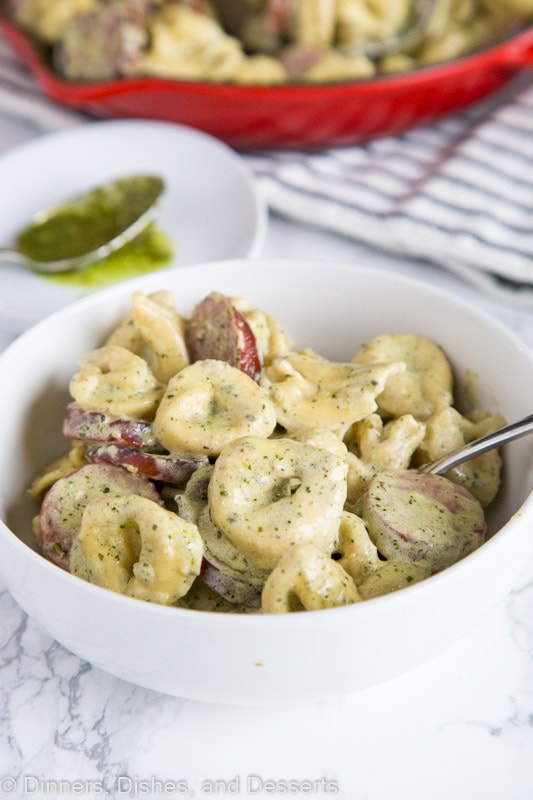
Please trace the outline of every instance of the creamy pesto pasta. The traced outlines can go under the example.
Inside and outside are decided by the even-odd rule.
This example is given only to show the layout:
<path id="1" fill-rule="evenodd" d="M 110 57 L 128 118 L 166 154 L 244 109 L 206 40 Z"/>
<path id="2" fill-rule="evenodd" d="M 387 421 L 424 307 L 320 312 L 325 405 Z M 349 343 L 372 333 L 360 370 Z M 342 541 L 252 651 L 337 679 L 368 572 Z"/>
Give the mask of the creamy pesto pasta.
<path id="1" fill-rule="evenodd" d="M 366 601 L 428 578 L 481 546 L 486 532 L 484 510 L 499 492 L 501 460 L 495 449 L 442 478 L 420 473 L 416 467 L 504 425 L 505 419 L 479 407 L 464 414 L 455 406 L 453 370 L 439 343 L 401 331 L 353 343 L 353 358 L 339 363 L 294 343 L 274 316 L 241 299 L 214 292 L 199 302 L 188 318 L 179 313 L 169 292 L 156 292 L 149 296 L 135 291 L 129 312 L 94 350 L 80 355 L 79 368 L 70 381 L 71 401 L 65 411 L 63 431 L 68 451 L 36 477 L 29 491 L 41 507 L 34 520 L 34 532 L 44 555 L 79 578 L 130 597 L 164 605 L 239 613 L 278 613 L 323 609 Z"/>
<path id="2" fill-rule="evenodd" d="M 56 70 L 69 80 L 100 80 L 137 75 L 150 75 L 176 79 L 270 85 L 292 82 L 319 83 L 362 79 L 444 61 L 479 48 L 525 24 L 533 15 L 533 0 L 436 0 L 434 13 L 420 38 L 399 40 L 399 46 L 376 55 L 369 46 L 394 40 L 411 25 L 410 0 L 53 0 L 7 0 L 13 19 L 49 48 Z"/>

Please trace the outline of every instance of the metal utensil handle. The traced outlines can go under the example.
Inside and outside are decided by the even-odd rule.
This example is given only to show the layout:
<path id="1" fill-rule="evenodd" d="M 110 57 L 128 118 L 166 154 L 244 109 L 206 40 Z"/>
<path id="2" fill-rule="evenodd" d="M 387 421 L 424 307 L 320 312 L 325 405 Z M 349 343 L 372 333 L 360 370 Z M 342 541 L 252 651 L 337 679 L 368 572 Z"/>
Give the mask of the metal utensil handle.
<path id="1" fill-rule="evenodd" d="M 533 432 L 533 413 L 520 420 L 503 427 L 448 454 L 439 459 L 421 466 L 418 471 L 435 474 L 443 474 L 455 466 L 478 455 L 482 454 L 504 443 L 524 436 Z"/>
<path id="2" fill-rule="evenodd" d="M 0 247 L 0 264 L 16 264 L 24 266 L 28 266 L 28 260 L 22 254 L 15 250 L 7 247 Z"/>

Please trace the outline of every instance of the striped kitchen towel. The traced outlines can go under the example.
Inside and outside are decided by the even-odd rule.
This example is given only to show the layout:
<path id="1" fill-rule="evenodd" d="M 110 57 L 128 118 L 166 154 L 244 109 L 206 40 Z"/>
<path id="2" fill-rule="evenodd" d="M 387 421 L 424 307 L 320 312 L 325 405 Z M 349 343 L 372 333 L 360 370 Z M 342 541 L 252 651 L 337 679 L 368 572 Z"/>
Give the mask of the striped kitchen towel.
<path id="1" fill-rule="evenodd" d="M 271 208 L 280 214 L 348 236 L 372 246 L 435 263 L 448 268 L 484 290 L 521 304 L 533 305 L 533 82 L 530 76 L 523 76 L 505 91 L 457 116 L 393 137 L 379 139 L 363 145 L 312 153 L 277 152 L 259 153 L 248 157 Z"/>
<path id="2" fill-rule="evenodd" d="M 525 73 L 512 81 L 503 91 L 463 113 L 394 137 L 381 138 L 362 145 L 311 152 L 287 151 L 247 153 L 244 157 L 253 170 L 273 212 L 353 238 L 375 248 L 439 264 L 486 291 L 518 304 L 533 306 L 533 75 Z M 34 125 L 36 133 L 59 129 L 85 121 L 86 115 L 58 106 L 43 96 L 32 76 L 20 65 L 7 43 L 0 38 L 0 115 L 22 118 Z"/>
<path id="3" fill-rule="evenodd" d="M 0 35 L 0 115 L 26 121 L 34 128 L 36 133 L 50 132 L 83 122 L 87 119 L 86 115 L 62 107 L 54 103 L 43 96 L 33 76 L 21 65 L 8 44 Z"/>

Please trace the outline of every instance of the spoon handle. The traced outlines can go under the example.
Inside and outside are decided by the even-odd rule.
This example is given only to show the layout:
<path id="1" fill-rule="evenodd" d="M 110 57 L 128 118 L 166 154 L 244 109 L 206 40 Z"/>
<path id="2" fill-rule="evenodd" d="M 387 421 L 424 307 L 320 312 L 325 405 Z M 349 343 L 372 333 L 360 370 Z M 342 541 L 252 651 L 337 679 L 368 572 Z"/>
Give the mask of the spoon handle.
<path id="1" fill-rule="evenodd" d="M 11 263 L 27 267 L 29 266 L 27 258 L 19 252 L 13 249 L 6 247 L 0 247 L 0 264 L 7 264 Z"/>
<path id="2" fill-rule="evenodd" d="M 533 432 L 533 413 L 520 420 L 503 427 L 479 439 L 473 441 L 437 460 L 425 464 L 418 468 L 419 472 L 438 474 L 443 474 L 459 464 L 498 446 L 504 443 L 521 437 Z"/>

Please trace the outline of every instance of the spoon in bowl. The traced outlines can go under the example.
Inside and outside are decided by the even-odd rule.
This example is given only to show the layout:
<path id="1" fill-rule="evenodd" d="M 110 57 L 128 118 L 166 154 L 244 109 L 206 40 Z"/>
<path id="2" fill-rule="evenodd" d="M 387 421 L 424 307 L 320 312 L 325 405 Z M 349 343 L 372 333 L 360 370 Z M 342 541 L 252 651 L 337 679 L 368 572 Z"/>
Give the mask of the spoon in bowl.
<path id="1" fill-rule="evenodd" d="M 437 475 L 445 473 L 454 467 L 472 458 L 488 451 L 504 443 L 524 436 L 533 432 L 533 414 L 501 428 L 479 439 L 470 442 L 438 459 L 418 467 L 417 471 Z"/>
<path id="2" fill-rule="evenodd" d="M 153 221 L 156 211 L 156 204 L 164 189 L 164 183 L 161 178 L 151 175 L 137 175 L 119 179 L 67 201 L 59 206 L 43 210 L 35 214 L 30 224 L 18 233 L 14 248 L 0 248 L 0 263 L 14 263 L 32 271 L 48 274 L 84 270 L 122 247 L 138 235 Z"/>

